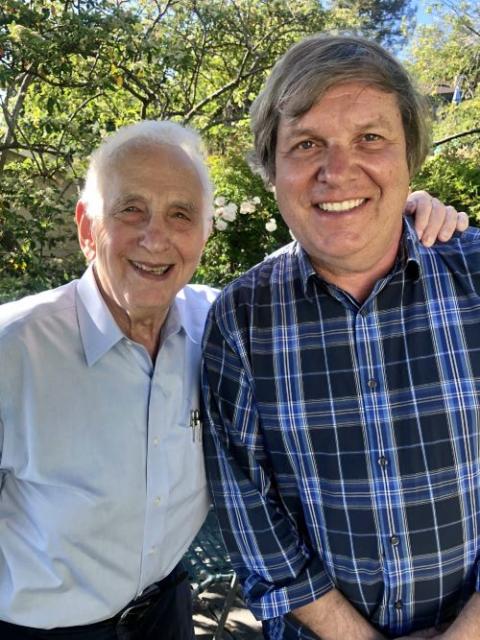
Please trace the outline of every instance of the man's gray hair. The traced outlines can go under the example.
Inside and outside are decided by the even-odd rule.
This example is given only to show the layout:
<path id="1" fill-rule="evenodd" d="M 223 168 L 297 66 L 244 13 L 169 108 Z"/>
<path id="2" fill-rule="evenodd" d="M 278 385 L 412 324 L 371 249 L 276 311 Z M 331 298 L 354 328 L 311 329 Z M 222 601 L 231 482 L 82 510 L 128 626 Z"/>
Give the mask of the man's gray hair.
<path id="1" fill-rule="evenodd" d="M 86 213 L 91 219 L 103 216 L 103 201 L 100 180 L 107 178 L 108 166 L 111 162 L 133 148 L 139 149 L 164 145 L 170 145 L 181 148 L 189 157 L 197 170 L 203 189 L 205 215 L 210 216 L 213 210 L 213 187 L 206 164 L 206 154 L 200 136 L 192 130 L 174 122 L 164 121 L 145 120 L 134 124 L 123 127 L 106 138 L 91 155 L 83 189 L 80 196 L 81 201 L 86 205 Z"/>
<path id="2" fill-rule="evenodd" d="M 264 87 L 251 107 L 251 125 L 254 136 L 255 155 L 252 162 L 267 182 L 273 182 L 275 177 L 275 155 L 278 129 L 280 117 L 295 119 L 306 113 L 331 87 L 351 82 L 365 83 L 396 96 L 401 114 L 405 134 L 408 165 L 411 177 L 419 169 L 425 159 L 430 147 L 430 133 L 428 111 L 425 100 L 415 88 L 407 72 L 396 59 L 376 43 L 360 37 L 350 36 L 315 35 L 307 38 L 293 46 L 275 65 Z"/>

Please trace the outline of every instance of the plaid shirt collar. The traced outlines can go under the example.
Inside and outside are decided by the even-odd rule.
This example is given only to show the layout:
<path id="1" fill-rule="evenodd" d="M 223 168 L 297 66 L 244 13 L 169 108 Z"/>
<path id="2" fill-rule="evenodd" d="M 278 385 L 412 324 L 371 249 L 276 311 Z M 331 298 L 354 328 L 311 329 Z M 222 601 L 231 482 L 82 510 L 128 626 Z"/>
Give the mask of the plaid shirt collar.
<path id="1" fill-rule="evenodd" d="M 386 281 L 388 281 L 397 274 L 404 272 L 406 277 L 408 277 L 415 281 L 419 280 L 421 269 L 421 263 L 419 254 L 420 248 L 418 239 L 412 223 L 409 218 L 403 218 L 403 230 L 397 259 L 391 271 L 386 277 Z M 330 285 L 317 274 L 306 251 L 301 246 L 297 240 L 285 247 L 285 252 L 291 255 L 293 260 L 297 262 L 300 277 L 305 297 L 312 302 L 316 294 L 315 282 L 323 284 L 324 288 L 328 291 Z"/>

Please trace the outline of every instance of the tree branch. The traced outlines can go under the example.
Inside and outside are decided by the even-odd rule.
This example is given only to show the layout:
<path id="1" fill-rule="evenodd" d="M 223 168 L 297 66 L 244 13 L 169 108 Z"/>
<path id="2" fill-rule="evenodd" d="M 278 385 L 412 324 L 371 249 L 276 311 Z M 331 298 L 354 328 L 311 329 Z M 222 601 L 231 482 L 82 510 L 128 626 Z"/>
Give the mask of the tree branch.
<path id="1" fill-rule="evenodd" d="M 33 79 L 31 73 L 30 74 L 31 66 L 23 75 L 14 108 L 11 114 L 10 114 L 4 101 L 0 99 L 3 113 L 7 126 L 7 131 L 2 144 L 6 145 L 10 144 L 15 138 L 15 130 L 20 113 L 23 106 L 28 88 Z M 5 166 L 7 154 L 5 149 L 0 155 L 0 175 L 2 174 Z"/>
<path id="2" fill-rule="evenodd" d="M 476 134 L 480 134 L 480 126 L 472 129 L 449 136 L 437 141 L 433 142 L 432 146 L 435 147 L 450 141 L 456 139 L 469 135 Z"/>

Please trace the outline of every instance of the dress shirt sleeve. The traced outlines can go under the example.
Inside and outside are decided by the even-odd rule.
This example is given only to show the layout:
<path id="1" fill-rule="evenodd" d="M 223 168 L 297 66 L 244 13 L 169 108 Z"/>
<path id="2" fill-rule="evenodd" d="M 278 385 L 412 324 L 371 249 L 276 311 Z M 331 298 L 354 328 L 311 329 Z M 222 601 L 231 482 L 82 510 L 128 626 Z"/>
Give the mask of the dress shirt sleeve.
<path id="1" fill-rule="evenodd" d="M 224 336 L 212 313 L 208 322 L 204 342 L 203 386 L 206 416 L 208 423 L 204 436 L 204 445 L 209 483 L 224 539 L 234 567 L 242 583 L 247 603 L 258 620 L 279 617 L 296 608 L 317 599 L 333 587 L 320 558 L 311 549 L 307 540 L 301 538 L 294 522 L 287 512 L 276 490 L 275 479 L 270 470 L 267 453 L 264 449 L 260 422 L 251 383 L 247 358 L 238 356 L 243 351 L 235 343 L 232 332 L 224 328 Z"/>

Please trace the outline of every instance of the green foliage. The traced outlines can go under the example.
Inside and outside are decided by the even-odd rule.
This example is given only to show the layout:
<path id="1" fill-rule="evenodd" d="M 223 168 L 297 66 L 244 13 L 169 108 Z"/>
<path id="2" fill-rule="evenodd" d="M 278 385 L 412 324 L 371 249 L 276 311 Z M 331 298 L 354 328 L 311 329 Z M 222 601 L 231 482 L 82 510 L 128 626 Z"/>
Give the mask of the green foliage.
<path id="1" fill-rule="evenodd" d="M 452 149 L 445 152 L 440 153 L 428 159 L 421 171 L 415 178 L 413 182 L 413 189 L 425 189 L 443 201 L 452 205 L 458 210 L 467 211 L 473 223 L 480 227 L 480 166 L 477 160 L 459 155 L 458 150 Z"/>
<path id="2" fill-rule="evenodd" d="M 216 186 L 216 197 L 224 199 L 226 203 L 235 203 L 239 210 L 234 221 L 225 223 L 226 230 L 218 230 L 216 226 L 221 217 L 214 218 L 213 232 L 205 250 L 201 264 L 196 275 L 196 281 L 215 285 L 221 287 L 263 259 L 268 254 L 291 240 L 288 230 L 279 216 L 273 194 L 265 190 L 262 180 L 251 172 L 246 162 L 237 156 L 216 156 L 211 158 L 210 167 L 213 180 Z M 250 202 L 255 198 L 259 203 L 251 207 L 256 210 L 248 213 L 241 213 L 241 203 Z M 268 231 L 266 227 L 273 219 L 278 227 L 273 231 Z"/>
<path id="3" fill-rule="evenodd" d="M 355 16 L 364 35 L 375 39 L 393 50 L 398 49 L 405 44 L 408 35 L 414 24 L 414 16 L 417 3 L 411 0 L 334 0 L 332 4 L 334 9 L 346 10 Z"/>
<path id="4" fill-rule="evenodd" d="M 464 133 L 480 127 L 480 9 L 477 3 L 472 1 L 456 3 L 446 0 L 432 4 L 432 24 L 421 29 L 411 48 L 411 71 L 427 94 L 432 96 L 434 110 L 433 137 L 438 142 L 451 136 Z M 435 146 L 435 154 L 429 158 L 420 174 L 414 180 L 414 187 L 428 189 L 435 195 L 459 209 L 468 212 L 474 224 L 480 224 L 479 190 L 480 186 L 480 132 L 459 137 Z M 444 101 L 436 92 L 439 86 L 454 87 L 458 82 L 464 97 L 459 105 Z"/>

